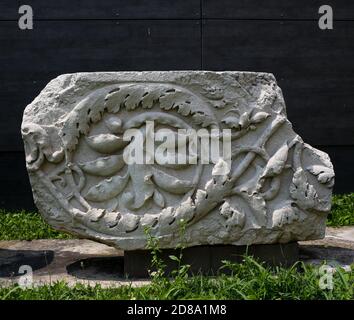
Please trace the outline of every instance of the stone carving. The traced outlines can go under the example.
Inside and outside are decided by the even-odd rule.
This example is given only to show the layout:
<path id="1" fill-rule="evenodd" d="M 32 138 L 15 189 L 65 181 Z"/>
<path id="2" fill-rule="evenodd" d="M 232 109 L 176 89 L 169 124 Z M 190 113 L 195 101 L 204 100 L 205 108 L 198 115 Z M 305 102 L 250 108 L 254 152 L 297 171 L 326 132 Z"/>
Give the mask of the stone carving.
<path id="1" fill-rule="evenodd" d="M 204 244 L 233 244 L 237 245 L 284 242 L 322 238 L 324 234 L 326 217 L 331 205 L 331 192 L 334 182 L 334 171 L 328 155 L 306 144 L 293 130 L 287 118 L 281 91 L 272 74 L 245 72 L 226 72 L 183 71 L 179 72 L 148 72 L 82 73 L 63 75 L 51 81 L 35 100 L 25 109 L 22 126 L 22 134 L 25 146 L 26 161 L 36 205 L 45 219 L 56 228 L 127 250 L 144 249 L 146 245 L 145 229 L 149 228 L 152 235 L 158 238 L 161 248 L 175 247 L 179 242 L 179 231 L 181 219 L 186 223 L 185 240 L 188 246 Z M 223 165 L 222 159 L 215 164 L 202 164 L 197 158 L 197 164 L 161 164 L 155 163 L 127 164 L 123 156 L 124 150 L 130 149 L 133 142 L 123 140 L 123 133 L 132 127 L 148 134 L 146 121 L 153 121 L 157 127 L 169 127 L 178 136 L 177 129 L 231 129 L 232 160 L 230 172 L 222 175 L 214 175 L 217 166 Z"/>

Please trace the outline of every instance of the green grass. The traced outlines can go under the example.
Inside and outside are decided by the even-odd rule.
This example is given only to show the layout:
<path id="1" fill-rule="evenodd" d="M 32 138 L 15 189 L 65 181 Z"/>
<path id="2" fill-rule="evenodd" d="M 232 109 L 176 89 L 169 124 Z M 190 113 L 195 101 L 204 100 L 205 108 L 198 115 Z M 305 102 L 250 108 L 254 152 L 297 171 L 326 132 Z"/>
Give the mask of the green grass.
<path id="1" fill-rule="evenodd" d="M 321 289 L 319 285 L 320 276 L 318 267 L 306 266 L 301 262 L 289 269 L 282 268 L 272 269 L 265 267 L 249 257 L 245 257 L 243 264 L 228 264 L 228 268 L 233 271 L 231 275 L 220 275 L 216 277 L 189 276 L 184 272 L 178 272 L 173 279 L 162 276 L 153 278 L 152 283 L 141 287 L 134 287 L 130 285 L 114 288 L 103 288 L 99 285 L 89 286 L 80 284 L 70 287 L 63 282 L 59 282 L 35 288 L 21 289 L 17 284 L 10 287 L 0 288 L 0 299 L 39 299 L 68 300 L 93 299 L 97 300 L 130 299 L 218 299 L 252 299 L 303 300 L 336 299 L 341 300 L 354 299 L 354 272 L 346 272 L 342 269 L 338 268 L 333 277 L 333 289 Z"/>
<path id="2" fill-rule="evenodd" d="M 349 194 L 341 195 L 336 195 L 333 197 L 332 208 L 327 220 L 327 225 L 337 227 L 341 226 L 354 225 L 354 193 Z"/>
<path id="3" fill-rule="evenodd" d="M 68 234 L 61 232 L 55 230 L 48 225 L 38 213 L 32 213 L 24 211 L 16 212 L 6 212 L 2 210 L 0 213 L 0 240 L 26 240 L 45 239 L 49 238 L 56 239 L 67 239 L 71 237 Z"/>
<path id="4" fill-rule="evenodd" d="M 67 239 L 72 237 L 65 233 L 57 231 L 50 227 L 41 217 L 38 213 L 30 213 L 25 211 L 15 212 L 5 212 L 3 209 L 0 213 L 0 240 L 30 240 L 50 238 L 55 239 Z M 333 203 L 331 212 L 328 217 L 327 225 L 337 227 L 349 225 L 354 225 L 354 193 L 350 194 L 342 195 L 335 195 L 333 198 Z"/>

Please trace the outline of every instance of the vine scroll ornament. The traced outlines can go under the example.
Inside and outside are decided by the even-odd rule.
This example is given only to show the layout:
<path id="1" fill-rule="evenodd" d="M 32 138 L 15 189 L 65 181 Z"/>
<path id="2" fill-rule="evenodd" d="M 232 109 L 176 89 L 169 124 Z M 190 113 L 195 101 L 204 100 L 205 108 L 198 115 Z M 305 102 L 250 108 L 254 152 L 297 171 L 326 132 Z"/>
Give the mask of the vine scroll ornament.
<path id="1" fill-rule="evenodd" d="M 151 72 L 83 73 L 63 75 L 51 81 L 36 99 L 25 109 L 22 126 L 22 134 L 25 146 L 27 168 L 32 186 L 35 203 L 45 219 L 56 228 L 127 250 L 144 249 L 146 244 L 145 231 L 148 227 L 163 248 L 175 247 L 179 240 L 179 223 L 183 220 L 186 224 L 185 240 L 188 246 L 207 244 L 230 244 L 283 243 L 291 241 L 322 238 L 324 234 L 326 216 L 331 207 L 331 192 L 334 182 L 334 171 L 328 155 L 306 144 L 292 129 L 291 123 L 287 120 L 285 106 L 280 88 L 271 74 L 243 72 L 187 72 Z M 147 129 L 147 121 L 153 121 L 156 129 L 168 128 L 178 137 L 180 129 L 231 130 L 232 157 L 230 171 L 221 175 L 215 174 L 223 159 L 210 164 L 201 164 L 199 149 L 195 156 L 195 163 L 162 163 L 127 164 L 123 155 L 135 143 L 122 138 L 128 129 L 136 129 L 142 132 L 145 141 L 151 132 Z"/>

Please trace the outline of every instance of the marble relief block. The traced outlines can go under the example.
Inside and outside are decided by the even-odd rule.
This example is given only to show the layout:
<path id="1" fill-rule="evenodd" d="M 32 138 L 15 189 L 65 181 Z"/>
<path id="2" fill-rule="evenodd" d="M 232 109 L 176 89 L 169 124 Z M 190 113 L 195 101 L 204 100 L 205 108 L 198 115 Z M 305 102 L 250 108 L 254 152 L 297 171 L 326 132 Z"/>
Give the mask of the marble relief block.
<path id="1" fill-rule="evenodd" d="M 327 154 L 306 144 L 294 131 L 287 117 L 283 95 L 272 74 L 249 72 L 170 71 L 166 72 L 109 72 L 64 74 L 51 81 L 25 110 L 21 129 L 25 147 L 26 163 L 36 206 L 46 221 L 57 229 L 127 250 L 146 249 L 147 232 L 158 239 L 160 248 L 173 248 L 181 242 L 181 225 L 184 229 L 183 242 L 185 246 L 226 244 L 239 245 L 285 243 L 300 240 L 310 240 L 324 237 L 326 217 L 331 208 L 331 195 L 334 182 L 334 169 Z M 211 137 L 215 132 L 219 150 L 231 152 L 202 151 L 202 135 L 190 140 L 192 133 L 200 130 Z M 126 132 L 140 133 L 144 163 L 134 163 L 138 138 L 127 139 Z M 172 140 L 155 139 L 164 129 Z M 165 151 L 158 153 L 146 152 L 148 143 L 155 150 Z M 181 150 L 186 150 L 187 161 L 177 161 L 183 158 Z M 209 154 L 211 161 L 202 161 L 203 154 Z"/>

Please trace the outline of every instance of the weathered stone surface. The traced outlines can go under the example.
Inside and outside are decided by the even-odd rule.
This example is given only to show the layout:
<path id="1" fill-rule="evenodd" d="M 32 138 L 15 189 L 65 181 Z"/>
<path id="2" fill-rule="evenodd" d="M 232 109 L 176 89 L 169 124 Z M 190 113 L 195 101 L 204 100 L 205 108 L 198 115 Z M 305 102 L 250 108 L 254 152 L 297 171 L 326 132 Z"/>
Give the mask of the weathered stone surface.
<path id="1" fill-rule="evenodd" d="M 278 243 L 324 238 L 326 216 L 331 206 L 331 192 L 334 182 L 334 171 L 328 155 L 306 144 L 293 130 L 291 124 L 287 119 L 284 101 L 273 75 L 263 73 L 182 71 L 178 72 L 147 72 L 83 73 L 63 75 L 51 81 L 35 100 L 25 109 L 22 126 L 22 133 L 25 145 L 27 166 L 36 205 L 45 219 L 56 228 L 127 250 L 143 249 L 147 245 L 144 229 L 149 228 L 152 235 L 158 238 L 160 247 L 172 248 L 180 243 L 180 220 L 186 221 L 183 243 L 188 246 L 215 244 L 231 244 L 240 245 Z M 146 119 L 155 121 L 156 127 L 207 129 L 232 129 L 232 162 L 231 171 L 222 175 L 214 175 L 222 161 L 215 164 L 163 165 L 156 164 L 126 165 L 121 154 L 131 145 L 122 139 L 123 130 L 133 128 L 144 128 Z"/>

